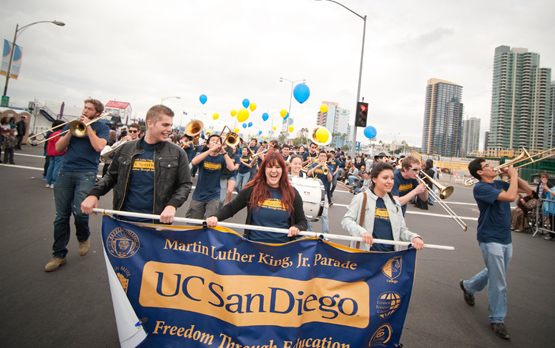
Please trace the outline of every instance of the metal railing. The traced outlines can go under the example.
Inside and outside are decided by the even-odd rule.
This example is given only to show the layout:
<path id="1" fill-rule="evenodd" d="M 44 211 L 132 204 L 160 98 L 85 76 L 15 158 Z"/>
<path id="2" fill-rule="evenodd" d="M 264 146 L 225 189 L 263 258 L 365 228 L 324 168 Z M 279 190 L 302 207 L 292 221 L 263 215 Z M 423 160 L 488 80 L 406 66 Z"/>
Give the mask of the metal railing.
<path id="1" fill-rule="evenodd" d="M 535 210 L 532 211 L 534 216 L 528 216 L 528 224 L 532 231 L 534 237 L 539 233 L 541 234 L 554 233 L 555 229 L 555 200 L 551 199 L 540 198 L 538 200 L 538 204 Z"/>

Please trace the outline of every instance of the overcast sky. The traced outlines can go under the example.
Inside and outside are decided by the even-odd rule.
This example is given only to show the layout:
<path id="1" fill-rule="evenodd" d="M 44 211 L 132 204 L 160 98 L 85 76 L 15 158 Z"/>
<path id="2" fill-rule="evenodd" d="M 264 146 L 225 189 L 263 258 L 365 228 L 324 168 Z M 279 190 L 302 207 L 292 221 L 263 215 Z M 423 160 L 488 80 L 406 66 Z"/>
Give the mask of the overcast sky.
<path id="1" fill-rule="evenodd" d="M 282 122 L 278 112 L 289 107 L 291 82 L 280 82 L 280 77 L 295 81 L 305 79 L 311 91 L 310 98 L 302 105 L 293 99 L 291 113 L 296 129 L 313 127 L 322 101 L 337 102 L 354 117 L 363 29 L 363 20 L 333 2 L 308 0 L 208 0 L 188 1 L 100 0 L 89 2 L 70 0 L 1 0 L 0 38 L 12 41 L 16 24 L 25 25 L 40 20 L 58 20 L 66 23 L 65 28 L 49 24 L 39 24 L 22 32 L 17 41 L 24 52 L 19 80 L 10 80 L 8 94 L 15 105 L 24 106 L 35 97 L 40 102 L 81 106 L 84 99 L 90 96 L 105 102 L 114 100 L 130 102 L 138 117 L 143 117 L 149 107 L 170 96 L 181 96 L 163 101 L 179 115 L 186 111 L 189 117 L 174 121 L 184 125 L 194 115 L 219 129 L 225 124 L 235 128 L 237 119 L 231 117 L 230 110 L 242 108 L 241 101 L 246 98 L 258 105 L 248 120 L 254 123 L 250 133 L 266 132 Z M 496 46 L 523 47 L 540 54 L 542 67 L 555 68 L 552 16 L 555 12 L 555 2 L 547 0 L 469 0 L 461 2 L 440 0 L 341 0 L 343 4 L 367 18 L 361 97 L 370 104 L 368 124 L 377 128 L 377 139 L 388 142 L 394 139 L 421 146 L 426 82 L 431 78 L 443 79 L 463 86 L 464 117 L 481 117 L 481 134 L 489 128 L 493 56 Z M 198 99 L 202 93 L 209 98 L 203 106 Z M 270 113 L 270 120 L 263 123 L 261 114 Z M 357 140 L 366 141 L 360 127 Z M 218 121 L 212 122 L 213 113 L 220 113 Z"/>

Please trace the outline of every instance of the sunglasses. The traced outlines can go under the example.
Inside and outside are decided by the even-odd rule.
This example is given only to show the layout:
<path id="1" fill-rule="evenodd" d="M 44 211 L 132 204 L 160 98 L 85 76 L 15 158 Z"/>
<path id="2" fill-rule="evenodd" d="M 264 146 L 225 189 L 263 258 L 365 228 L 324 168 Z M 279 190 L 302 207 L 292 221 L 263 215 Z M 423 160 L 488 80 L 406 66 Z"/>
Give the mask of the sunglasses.
<path id="1" fill-rule="evenodd" d="M 415 168 L 410 168 L 410 170 L 414 171 L 418 171 L 421 169 Z"/>
<path id="2" fill-rule="evenodd" d="M 127 132 L 132 133 L 137 133 L 140 131 L 134 130 L 130 130 Z"/>

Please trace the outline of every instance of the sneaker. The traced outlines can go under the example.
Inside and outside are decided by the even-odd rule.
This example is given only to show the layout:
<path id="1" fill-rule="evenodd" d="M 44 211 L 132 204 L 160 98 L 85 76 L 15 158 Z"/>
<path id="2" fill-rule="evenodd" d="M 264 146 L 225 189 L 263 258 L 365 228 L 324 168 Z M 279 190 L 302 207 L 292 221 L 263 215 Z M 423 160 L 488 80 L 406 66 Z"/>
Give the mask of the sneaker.
<path id="1" fill-rule="evenodd" d="M 510 339 L 510 335 L 508 333 L 507 329 L 504 324 L 505 323 L 490 323 L 490 325 L 494 333 L 499 337 L 505 339 Z"/>
<path id="2" fill-rule="evenodd" d="M 45 187 L 47 188 L 50 188 L 50 185 L 48 184 L 47 183 Z"/>
<path id="3" fill-rule="evenodd" d="M 88 240 L 84 242 L 78 242 L 79 246 L 78 251 L 79 249 L 79 254 L 80 256 L 84 256 L 87 255 L 88 252 L 90 247 L 90 240 Z"/>
<path id="4" fill-rule="evenodd" d="M 65 264 L 66 264 L 66 258 L 60 258 L 54 257 L 46 264 L 45 268 L 45 272 L 51 272 L 56 270 L 61 266 Z"/>
<path id="5" fill-rule="evenodd" d="M 460 280 L 460 287 L 462 290 L 464 294 L 464 299 L 466 303 L 470 306 L 474 306 L 475 304 L 475 299 L 474 295 L 471 294 L 466 291 L 463 284 L 463 280 Z"/>
<path id="6" fill-rule="evenodd" d="M 50 187 L 52 190 L 54 188 L 54 184 L 51 184 Z"/>
<path id="7" fill-rule="evenodd" d="M 550 235 L 548 235 L 544 237 L 544 239 L 549 241 L 553 239 L 552 238 Z"/>

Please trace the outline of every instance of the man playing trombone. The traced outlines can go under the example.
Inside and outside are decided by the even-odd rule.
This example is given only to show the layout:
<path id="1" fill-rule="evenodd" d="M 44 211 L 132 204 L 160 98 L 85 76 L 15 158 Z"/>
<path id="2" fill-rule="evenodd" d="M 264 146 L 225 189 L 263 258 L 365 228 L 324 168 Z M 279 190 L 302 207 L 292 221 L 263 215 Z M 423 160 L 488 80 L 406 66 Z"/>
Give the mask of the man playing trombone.
<path id="1" fill-rule="evenodd" d="M 420 162 L 415 156 L 406 156 L 401 163 L 401 168 L 396 170 L 394 174 L 394 185 L 391 192 L 394 198 L 398 200 L 402 207 L 403 216 L 405 215 L 407 203 L 417 196 L 423 201 L 428 201 L 428 193 L 426 189 L 426 185 L 422 182 L 419 183 L 416 178 L 418 176 L 421 169 Z"/>
<path id="2" fill-rule="evenodd" d="M 486 268 L 467 281 L 461 280 L 459 284 L 463 292 L 465 302 L 470 306 L 474 306 L 475 302 L 474 294 L 488 286 L 489 317 L 490 325 L 495 334 L 504 339 L 509 339 L 510 337 L 504 323 L 507 310 L 507 294 L 506 272 L 512 256 L 511 223 L 511 212 L 510 203 L 516 199 L 519 189 L 523 192 L 531 192 L 531 188 L 525 181 L 519 178 L 517 169 L 513 167 L 504 167 L 502 173 L 510 177 L 510 183 L 499 180 L 494 180 L 499 173 L 483 158 L 477 158 L 468 165 L 470 174 L 479 181 L 472 190 L 480 212 L 478 222 L 477 237 L 483 256 Z"/>
<path id="3" fill-rule="evenodd" d="M 94 99 L 86 99 L 80 120 L 86 127 L 85 134 L 74 135 L 70 130 L 62 135 L 56 145 L 56 151 L 61 152 L 67 149 L 58 176 L 54 190 L 56 213 L 54 224 L 53 258 L 45 265 L 45 272 L 56 271 L 60 266 L 66 263 L 67 247 L 70 236 L 70 217 L 73 212 L 76 234 L 79 244 L 79 255 L 84 256 L 88 253 L 90 245 L 89 239 L 90 231 L 88 224 L 89 217 L 74 207 L 79 207 L 96 182 L 100 153 L 107 143 L 109 136 L 109 127 L 103 123 L 95 122 L 103 111 L 105 106 L 99 101 Z M 68 124 L 63 131 L 70 129 Z"/>

